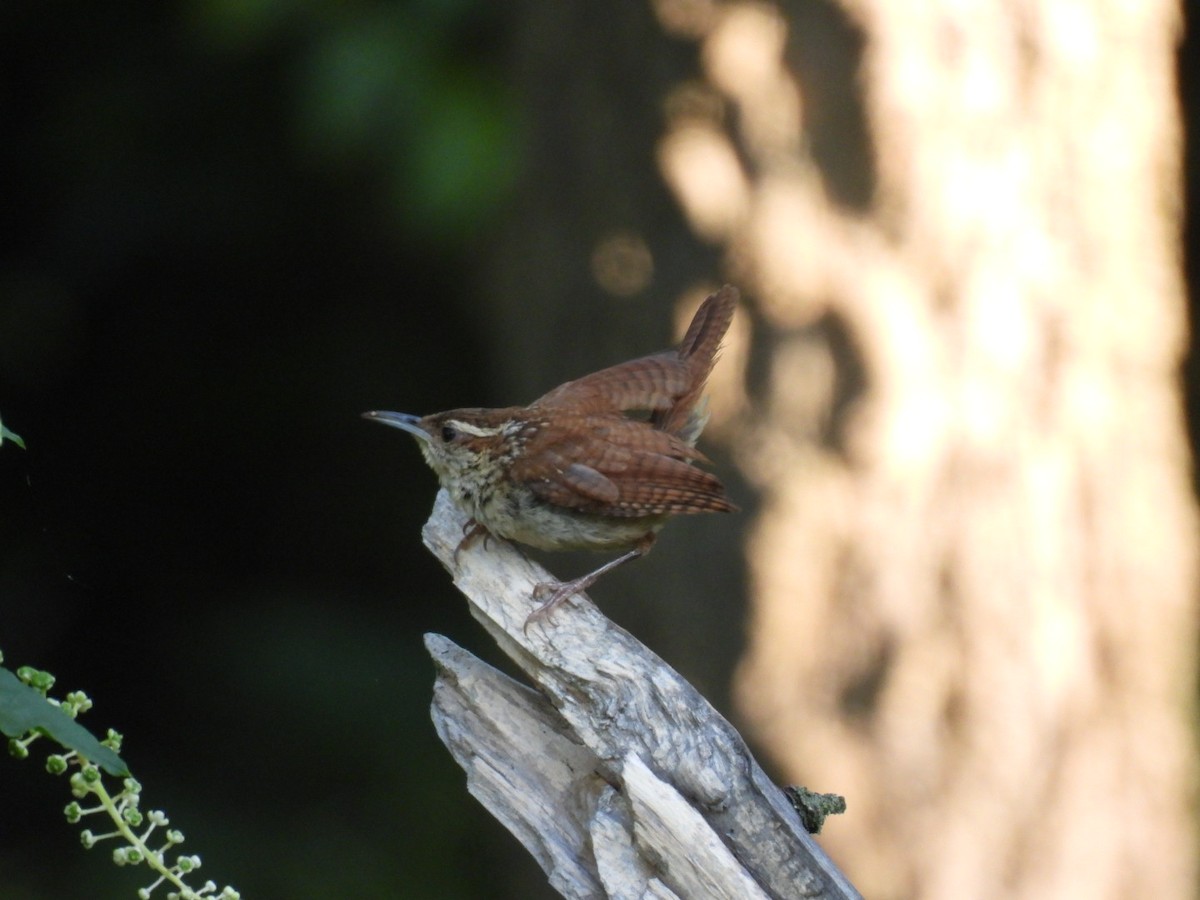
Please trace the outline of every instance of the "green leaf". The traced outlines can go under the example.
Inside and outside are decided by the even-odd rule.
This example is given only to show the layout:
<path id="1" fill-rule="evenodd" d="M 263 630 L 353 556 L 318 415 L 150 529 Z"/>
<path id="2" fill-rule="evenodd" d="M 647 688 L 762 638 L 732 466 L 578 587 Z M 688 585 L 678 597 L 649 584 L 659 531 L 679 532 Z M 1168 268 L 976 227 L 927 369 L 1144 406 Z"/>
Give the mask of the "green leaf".
<path id="1" fill-rule="evenodd" d="M 23 683 L 9 670 L 0 668 L 0 730 L 9 737 L 17 738 L 31 731 L 37 731 L 53 739 L 66 748 L 76 751 L 114 777 L 127 777 L 131 774 L 118 754 L 103 745 L 90 732 L 51 703 L 36 690 Z"/>
<path id="2" fill-rule="evenodd" d="M 10 441 L 25 450 L 25 444 L 22 438 L 15 433 L 9 430 L 0 423 L 0 446 L 6 440 Z"/>

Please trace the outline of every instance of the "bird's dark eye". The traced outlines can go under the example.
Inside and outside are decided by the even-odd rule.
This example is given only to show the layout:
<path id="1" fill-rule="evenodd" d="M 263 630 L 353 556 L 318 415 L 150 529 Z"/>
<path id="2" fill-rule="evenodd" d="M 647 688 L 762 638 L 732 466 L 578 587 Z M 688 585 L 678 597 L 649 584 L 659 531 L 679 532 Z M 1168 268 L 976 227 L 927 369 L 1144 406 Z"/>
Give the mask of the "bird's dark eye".
<path id="1" fill-rule="evenodd" d="M 442 427 L 441 432 L 441 439 L 447 443 L 452 442 L 458 435 L 458 431 L 452 426 L 447 424 Z"/>

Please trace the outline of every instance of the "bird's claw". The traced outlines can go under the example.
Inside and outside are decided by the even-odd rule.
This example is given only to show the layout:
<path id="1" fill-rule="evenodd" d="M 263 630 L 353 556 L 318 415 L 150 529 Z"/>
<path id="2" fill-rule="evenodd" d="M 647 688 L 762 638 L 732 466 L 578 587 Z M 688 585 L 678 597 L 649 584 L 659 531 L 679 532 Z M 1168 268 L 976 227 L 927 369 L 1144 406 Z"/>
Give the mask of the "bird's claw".
<path id="1" fill-rule="evenodd" d="M 460 553 L 469 547 L 482 537 L 484 542 L 484 546 L 486 550 L 488 540 L 492 538 L 492 534 L 488 529 L 471 517 L 462 527 L 463 535 L 453 553 L 453 562 L 457 566 L 459 562 Z"/>
<path id="2" fill-rule="evenodd" d="M 572 596 L 582 591 L 586 587 L 577 580 L 568 582 L 543 582 L 535 585 L 532 595 L 532 599 L 540 603 L 527 617 L 523 626 L 523 632 L 527 635 L 530 624 L 535 621 L 549 616 L 555 609 Z"/>

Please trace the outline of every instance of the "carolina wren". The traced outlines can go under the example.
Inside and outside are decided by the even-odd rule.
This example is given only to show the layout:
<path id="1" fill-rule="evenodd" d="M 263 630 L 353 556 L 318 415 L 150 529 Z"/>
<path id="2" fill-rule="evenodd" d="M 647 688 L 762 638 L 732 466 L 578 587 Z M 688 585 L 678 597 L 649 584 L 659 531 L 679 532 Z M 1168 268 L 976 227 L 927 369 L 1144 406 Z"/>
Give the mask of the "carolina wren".
<path id="1" fill-rule="evenodd" d="M 701 303 L 679 348 L 628 361 L 563 384 L 525 407 L 456 409 L 423 417 L 388 411 L 364 412 L 365 418 L 407 431 L 416 437 L 424 457 L 456 505 L 471 516 L 455 554 L 480 536 L 494 535 L 543 550 L 579 549 L 627 552 L 583 576 L 560 584 L 539 585 L 534 599 L 546 598 L 527 618 L 525 627 L 617 566 L 647 553 L 672 515 L 736 511 L 718 478 L 694 465 L 708 460 L 693 447 L 708 418 L 702 392 L 739 297 L 736 289 L 727 285 Z M 644 419 L 626 416 L 635 410 L 649 414 Z"/>

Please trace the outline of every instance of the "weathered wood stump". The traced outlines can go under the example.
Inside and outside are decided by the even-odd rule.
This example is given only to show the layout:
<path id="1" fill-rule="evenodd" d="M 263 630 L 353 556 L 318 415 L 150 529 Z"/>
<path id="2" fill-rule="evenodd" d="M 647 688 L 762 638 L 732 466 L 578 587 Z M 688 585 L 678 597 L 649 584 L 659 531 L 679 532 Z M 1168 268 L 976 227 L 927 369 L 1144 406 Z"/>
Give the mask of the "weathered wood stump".
<path id="1" fill-rule="evenodd" d="M 524 686 L 437 634 L 426 635 L 426 644 L 438 668 L 431 714 L 440 737 L 466 772 L 469 789 L 532 853 L 557 891 L 568 898 L 851 898 L 860 896 L 803 827 L 781 790 L 768 779 L 737 732 L 688 682 L 583 597 L 575 597 L 524 631 L 535 585 L 553 578 L 502 541 L 478 542 L 454 558 L 465 520 L 442 491 L 423 533 L 426 544 L 450 571 L 475 617 L 532 681 L 534 688 Z"/>

